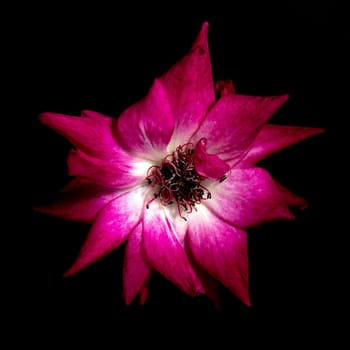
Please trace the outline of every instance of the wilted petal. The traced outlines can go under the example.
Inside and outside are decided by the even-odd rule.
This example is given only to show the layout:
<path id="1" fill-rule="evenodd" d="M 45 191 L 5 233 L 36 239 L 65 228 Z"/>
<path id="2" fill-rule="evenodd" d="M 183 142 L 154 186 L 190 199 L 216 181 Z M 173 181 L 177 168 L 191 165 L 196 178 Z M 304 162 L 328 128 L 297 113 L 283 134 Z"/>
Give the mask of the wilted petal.
<path id="1" fill-rule="evenodd" d="M 190 295 L 197 295 L 203 291 L 201 284 L 194 272 L 186 255 L 184 248 L 181 244 L 177 236 L 172 223 L 166 214 L 164 207 L 156 202 L 150 204 L 149 209 L 145 211 L 143 221 L 143 246 L 148 260 L 156 270 L 186 293 Z"/>
<path id="2" fill-rule="evenodd" d="M 122 113 L 116 122 L 114 129 L 115 135 L 125 149 L 132 154 L 150 159 L 158 159 L 160 154 L 164 154 L 168 145 L 174 129 L 174 119 L 172 111 L 169 104 L 168 96 L 162 84 L 159 80 L 155 80 L 147 96 L 142 100 L 132 106 Z"/>
<path id="3" fill-rule="evenodd" d="M 250 305 L 248 281 L 248 262 L 247 241 L 246 232 L 229 225 L 212 214 L 204 206 L 200 206 L 197 212 L 193 213 L 193 217 L 189 221 L 189 227 L 187 237 L 187 242 L 192 255 L 201 267 L 227 287 L 234 294 L 247 305 Z"/>
<path id="4" fill-rule="evenodd" d="M 235 88 L 232 80 L 227 80 L 223 81 L 217 81 L 215 85 L 215 88 L 216 92 L 219 96 L 220 97 L 224 96 L 228 94 L 234 94 L 236 93 L 236 89 Z"/>
<path id="5" fill-rule="evenodd" d="M 275 125 L 271 124 L 265 124 L 250 147 L 248 152 L 236 166 L 243 168 L 247 168 L 253 166 L 259 161 L 287 147 L 310 137 L 324 132 L 324 130 L 319 128 L 300 127 Z"/>
<path id="6" fill-rule="evenodd" d="M 207 139 L 203 138 L 199 140 L 195 147 L 194 158 L 194 162 L 196 171 L 201 175 L 215 180 L 219 180 L 223 176 L 230 170 L 230 166 L 220 159 L 217 155 L 213 154 L 207 154 L 206 149 Z"/>
<path id="7" fill-rule="evenodd" d="M 204 117 L 208 109 L 215 101 L 215 96 L 208 44 L 208 23 L 204 23 L 200 32 L 192 47 L 191 51 L 176 64 L 166 73 L 159 79 L 166 89 L 175 119 L 175 129 L 171 144 L 171 148 L 175 149 L 179 145 L 187 142 L 192 135 L 196 130 Z"/>
<path id="8" fill-rule="evenodd" d="M 73 275 L 109 253 L 116 248 L 126 240 L 129 234 L 139 223 L 144 204 L 145 188 L 139 188 L 139 189 L 122 194 L 107 205 L 100 211 L 92 227 L 76 261 L 70 269 L 65 274 L 65 276 Z"/>
<path id="9" fill-rule="evenodd" d="M 73 150 L 69 153 L 67 162 L 68 164 L 68 172 L 70 176 L 79 176 L 103 186 L 111 187 L 117 189 L 133 186 L 142 182 L 150 165 L 148 162 L 135 158 L 131 163 L 111 163 L 106 161 L 91 157 L 78 150 Z"/>
<path id="10" fill-rule="evenodd" d="M 287 99 L 287 95 L 268 97 L 260 97 L 231 94 L 227 94 L 220 99 L 212 108 L 191 141 L 195 143 L 203 137 L 207 138 L 207 151 L 212 154 L 216 154 L 224 161 L 237 159 L 245 153 L 263 126 L 267 121 Z"/>
<path id="11" fill-rule="evenodd" d="M 142 250 L 142 224 L 140 223 L 131 233 L 128 238 L 128 241 L 126 246 L 124 258 L 123 273 L 123 294 L 125 302 L 128 306 L 132 302 L 137 295 L 140 294 L 142 300 L 143 288 L 149 279 L 151 271 L 151 268 L 144 258 Z"/>
<path id="12" fill-rule="evenodd" d="M 80 178 L 74 179 L 60 192 L 56 201 L 51 204 L 43 206 L 35 207 L 35 210 L 47 214 L 70 220 L 86 223 L 92 222 L 99 211 L 113 199 L 118 196 L 118 193 L 113 189 L 100 186 Z"/>
<path id="13" fill-rule="evenodd" d="M 41 114 L 39 118 L 42 123 L 59 133 L 68 139 L 73 145 L 87 154 L 94 157 L 112 162 L 116 161 L 121 162 L 127 162 L 132 158 L 121 149 L 117 144 L 112 134 L 111 127 L 113 120 L 114 119 L 106 116 L 99 118 L 76 117 L 53 113 L 46 112 Z"/>
<path id="14" fill-rule="evenodd" d="M 296 200 L 297 196 L 291 198 L 271 177 L 267 171 L 261 168 L 251 168 L 247 169 L 234 169 L 223 183 L 217 183 L 210 187 L 213 199 L 205 202 L 206 206 L 219 217 L 232 224 L 237 227 L 245 228 L 258 225 L 270 221 L 282 219 L 293 219 L 294 217 L 287 206 L 292 205 L 303 205 L 305 202 L 301 199 L 297 202 Z"/>

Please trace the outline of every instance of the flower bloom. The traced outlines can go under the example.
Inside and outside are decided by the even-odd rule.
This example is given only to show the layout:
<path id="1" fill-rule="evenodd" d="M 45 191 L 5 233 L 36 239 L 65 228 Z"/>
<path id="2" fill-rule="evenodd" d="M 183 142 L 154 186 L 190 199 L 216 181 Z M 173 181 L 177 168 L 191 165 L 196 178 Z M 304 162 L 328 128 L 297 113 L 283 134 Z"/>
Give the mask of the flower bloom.
<path id="1" fill-rule="evenodd" d="M 129 305 L 138 295 L 143 303 L 147 297 L 147 286 L 152 270 L 157 271 L 191 297 L 204 293 L 215 300 L 215 284 L 218 280 L 244 303 L 249 305 L 247 237 L 246 229 L 269 221 L 294 218 L 289 207 L 305 207 L 305 200 L 290 192 L 272 179 L 268 172 L 254 165 L 269 155 L 295 143 L 320 133 L 322 129 L 267 124 L 269 119 L 287 99 L 286 95 L 263 97 L 236 94 L 232 81 L 218 81 L 214 87 L 207 38 L 209 24 L 205 22 L 189 53 L 153 83 L 146 97 L 126 110 L 117 118 L 111 118 L 92 111 L 83 111 L 81 117 L 75 117 L 51 113 L 40 114 L 41 122 L 65 136 L 74 146 L 68 156 L 68 170 L 73 179 L 61 192 L 56 202 L 38 210 L 66 219 L 93 224 L 77 259 L 65 275 L 73 275 L 109 253 L 126 241 L 123 275 L 123 293 L 125 301 Z"/>

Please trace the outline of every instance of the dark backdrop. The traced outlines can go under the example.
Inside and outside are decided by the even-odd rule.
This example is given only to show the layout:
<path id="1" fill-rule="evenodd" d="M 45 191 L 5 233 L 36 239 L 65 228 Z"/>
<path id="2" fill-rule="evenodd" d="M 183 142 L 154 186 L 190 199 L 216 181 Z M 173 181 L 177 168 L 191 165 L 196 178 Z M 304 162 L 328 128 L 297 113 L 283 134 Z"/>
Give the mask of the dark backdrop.
<path id="1" fill-rule="evenodd" d="M 113 348 L 122 347 L 122 342 L 138 340 L 167 347 L 178 341 L 185 345 L 189 338 L 205 344 L 211 340 L 217 343 L 224 338 L 233 349 L 237 341 L 259 341 L 279 342 L 279 335 L 287 343 L 305 336 L 310 341 L 326 339 L 334 322 L 334 311 L 341 311 L 343 301 L 338 293 L 339 286 L 337 245 L 339 233 L 330 217 L 336 212 L 337 204 L 331 200 L 333 191 L 330 185 L 332 156 L 337 140 L 333 135 L 344 114 L 339 103 L 345 66 L 345 47 L 349 44 L 346 19 L 341 8 L 324 2 L 295 0 L 280 2 L 244 2 L 232 1 L 225 5 L 215 2 L 206 6 L 198 5 L 192 9 L 178 3 L 155 6 L 134 4 L 127 9 L 95 4 L 78 8 L 59 3 L 21 9 L 21 16 L 17 19 L 21 26 L 20 40 L 16 44 L 20 83 L 17 87 L 22 101 L 14 106 L 15 113 L 20 113 L 20 122 L 29 121 L 30 126 L 24 130 L 29 141 L 24 149 L 26 169 L 21 185 L 25 190 L 28 207 L 49 200 L 67 180 L 65 159 L 70 146 L 64 139 L 39 124 L 36 116 L 45 110 L 77 116 L 83 108 L 118 117 L 121 111 L 144 96 L 155 77 L 159 76 L 187 52 L 203 21 L 210 21 L 209 42 L 215 79 L 234 79 L 238 93 L 257 95 L 291 93 L 291 98 L 272 120 L 278 124 L 323 127 L 327 133 L 305 141 L 273 156 L 261 164 L 280 182 L 309 201 L 309 209 L 297 213 L 295 221 L 272 223 L 249 231 L 250 286 L 253 307 L 242 306 L 228 291 L 222 290 L 223 308 L 221 312 L 216 311 L 206 298 L 191 299 L 158 275 L 153 277 L 147 305 L 124 307 L 121 297 L 121 277 L 124 246 L 94 265 L 72 278 L 65 279 L 61 276 L 73 261 L 88 231 L 88 226 L 59 220 L 29 211 L 30 224 L 18 221 L 25 229 L 21 231 L 21 264 L 17 275 L 19 308 L 14 325 L 27 329 L 30 339 L 42 340 L 45 333 L 53 341 L 69 341 L 72 333 L 80 341 L 96 336 L 100 339 L 111 339 Z"/>

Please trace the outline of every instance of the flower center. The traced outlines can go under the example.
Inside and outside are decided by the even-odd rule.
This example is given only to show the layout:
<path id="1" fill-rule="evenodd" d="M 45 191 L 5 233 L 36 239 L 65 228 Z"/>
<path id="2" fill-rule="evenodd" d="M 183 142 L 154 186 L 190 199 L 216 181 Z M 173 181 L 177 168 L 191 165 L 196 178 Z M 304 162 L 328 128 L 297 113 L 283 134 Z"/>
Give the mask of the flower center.
<path id="1" fill-rule="evenodd" d="M 178 146 L 175 151 L 169 154 L 162 160 L 161 165 L 153 165 L 148 169 L 146 179 L 149 185 L 155 189 L 154 198 L 147 202 L 146 207 L 148 210 L 150 203 L 159 198 L 160 203 L 165 206 L 174 204 L 176 203 L 180 217 L 187 220 L 182 213 L 191 213 L 193 209 L 196 210 L 195 205 L 200 204 L 202 200 L 206 200 L 211 198 L 211 193 L 206 187 L 201 184 L 206 178 L 197 173 L 194 166 L 194 148 L 192 143 L 188 143 L 183 145 Z"/>

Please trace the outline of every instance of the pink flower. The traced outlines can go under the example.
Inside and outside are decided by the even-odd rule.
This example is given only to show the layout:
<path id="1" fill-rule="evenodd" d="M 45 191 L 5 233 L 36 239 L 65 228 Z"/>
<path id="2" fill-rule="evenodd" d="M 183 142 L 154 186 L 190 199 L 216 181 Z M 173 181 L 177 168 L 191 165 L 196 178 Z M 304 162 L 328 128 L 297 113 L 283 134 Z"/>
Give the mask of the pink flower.
<path id="1" fill-rule="evenodd" d="M 244 303 L 249 305 L 247 240 L 246 229 L 269 221 L 294 218 L 288 207 L 305 207 L 305 201 L 287 190 L 271 178 L 268 172 L 254 164 L 275 152 L 309 137 L 321 133 L 322 129 L 266 124 L 269 119 L 287 99 L 286 95 L 266 97 L 237 95 L 231 81 L 217 82 L 214 90 L 207 39 L 208 24 L 204 23 L 191 51 L 161 77 L 155 80 L 146 97 L 123 112 L 119 118 L 115 119 L 90 111 L 83 111 L 81 118 L 44 112 L 40 117 L 41 122 L 65 136 L 74 146 L 68 157 L 68 170 L 73 179 L 62 191 L 58 200 L 50 206 L 38 208 L 43 212 L 63 218 L 93 224 L 76 262 L 64 275 L 73 275 L 106 255 L 126 241 L 123 282 L 124 300 L 129 305 L 138 295 L 143 303 L 147 297 L 147 285 L 152 269 L 156 270 L 190 296 L 206 293 L 215 300 L 214 280 L 219 281 Z"/>

